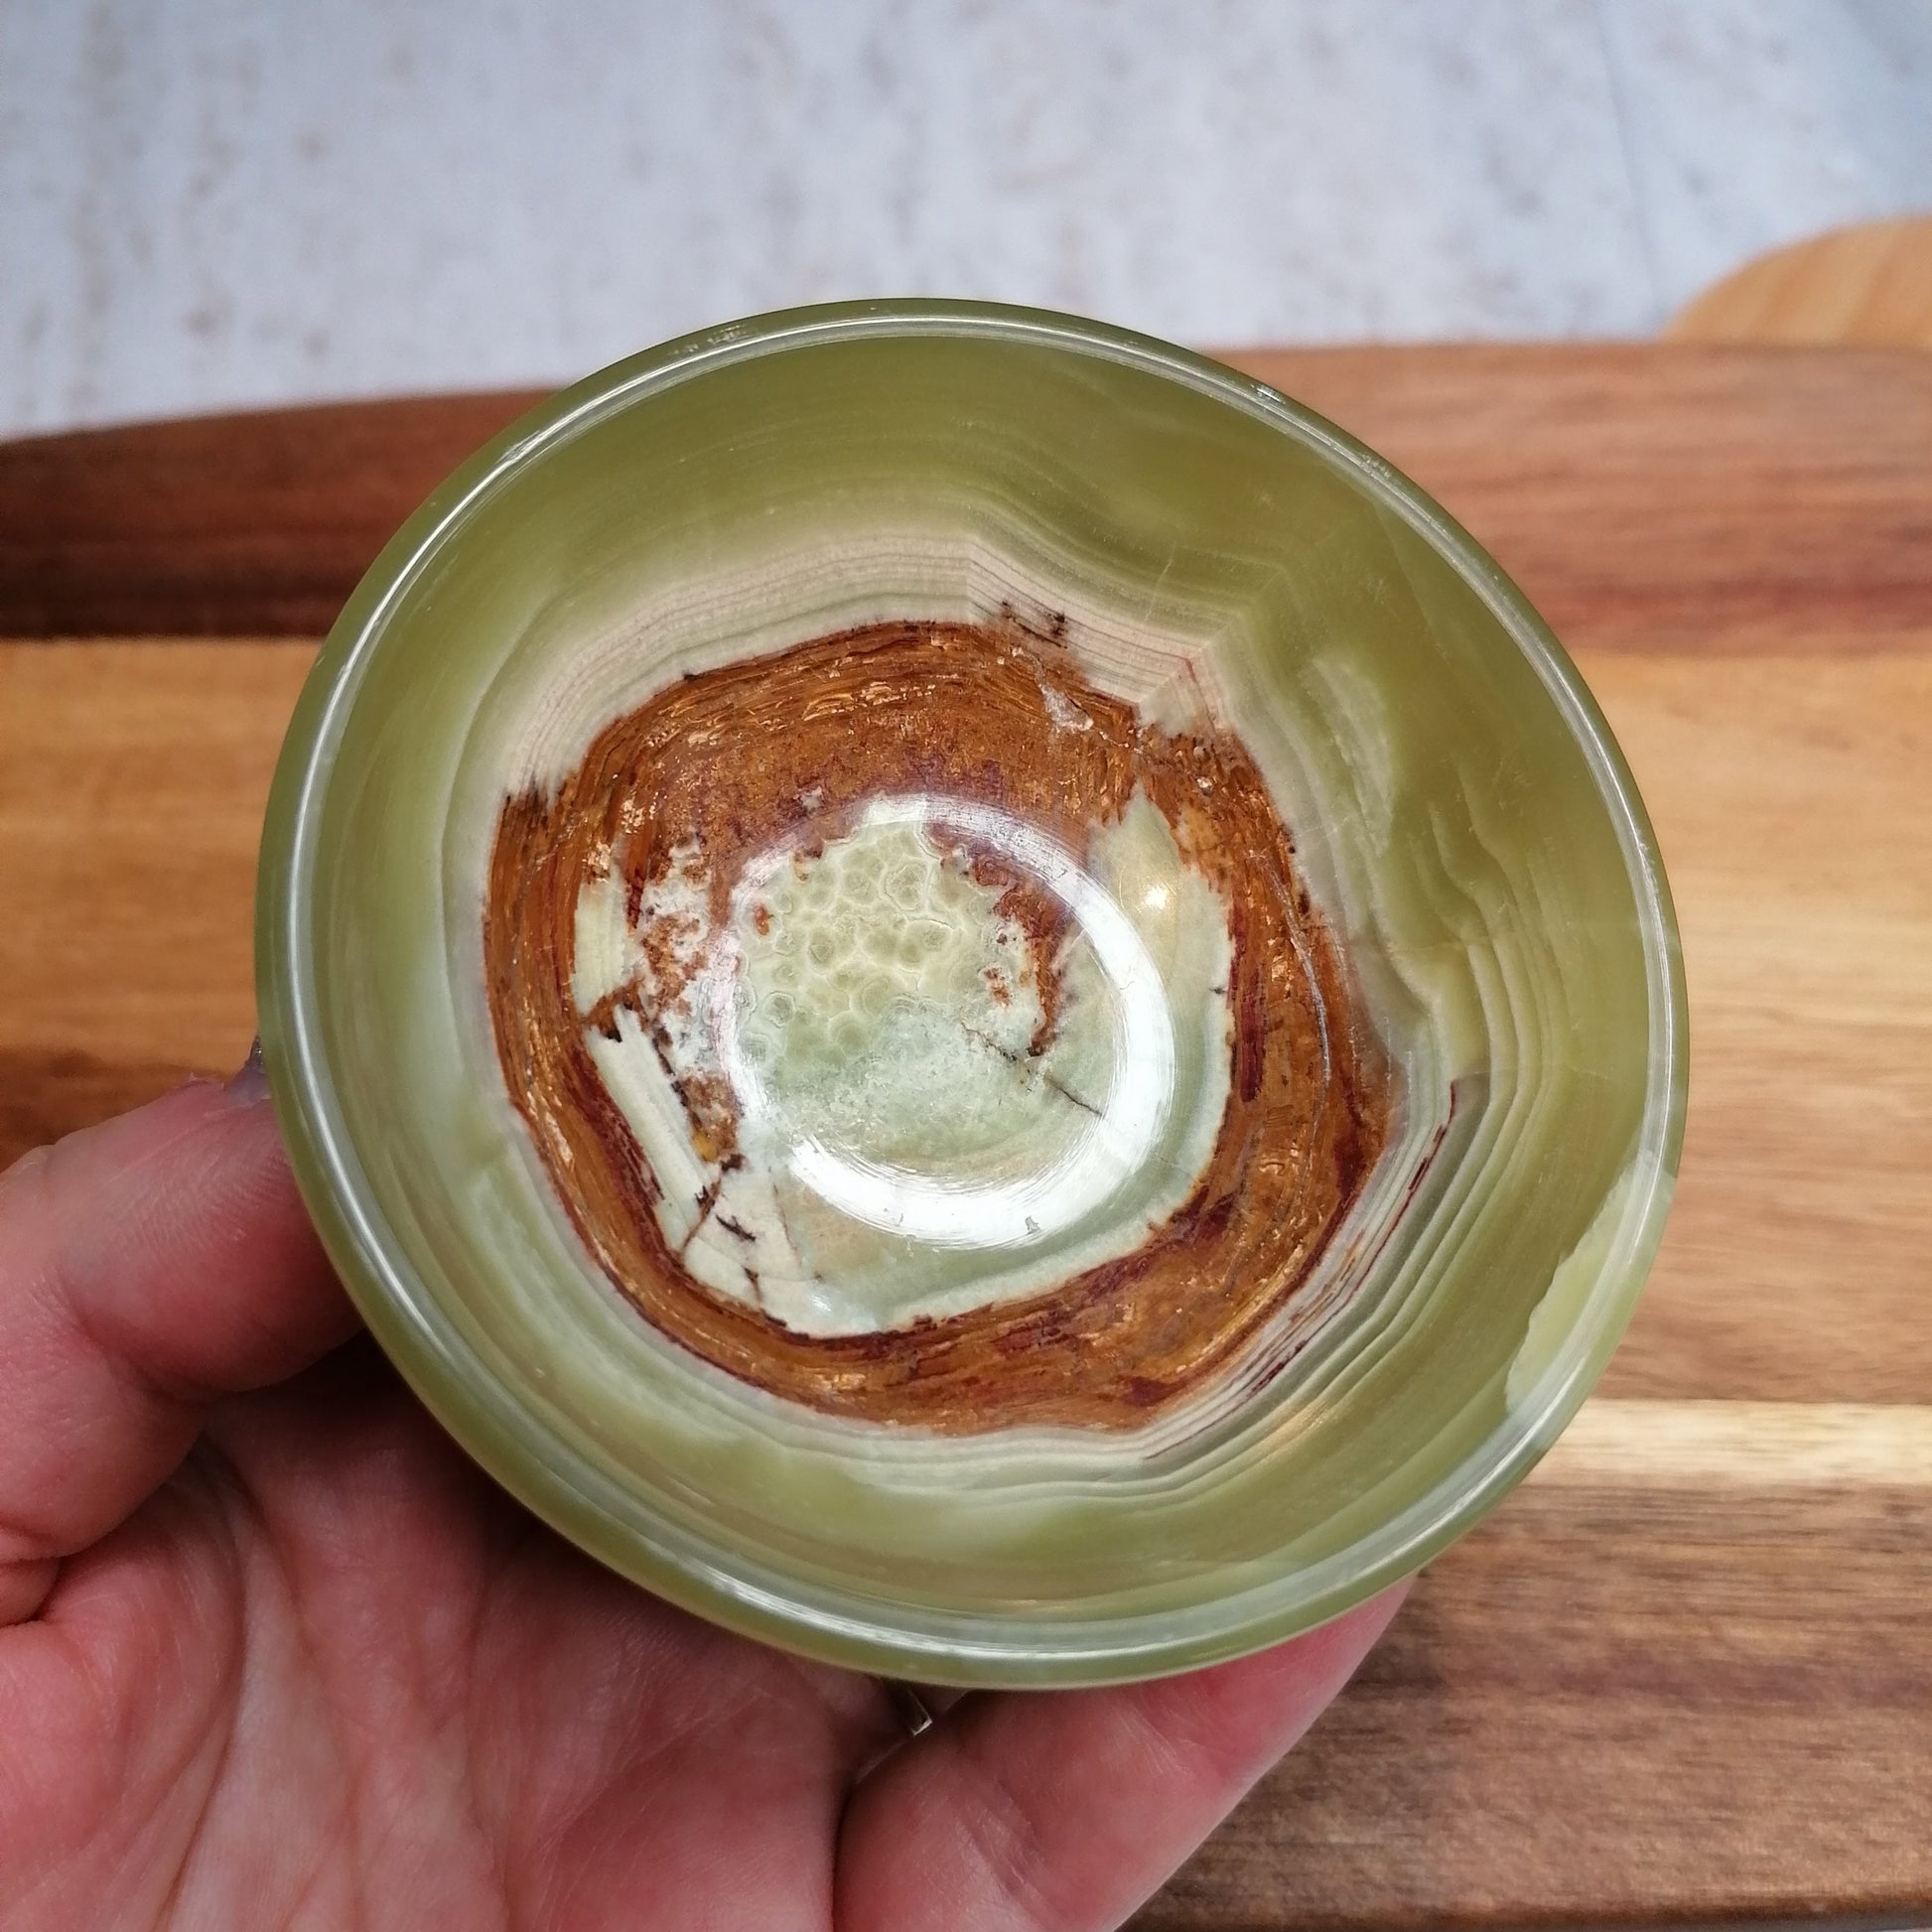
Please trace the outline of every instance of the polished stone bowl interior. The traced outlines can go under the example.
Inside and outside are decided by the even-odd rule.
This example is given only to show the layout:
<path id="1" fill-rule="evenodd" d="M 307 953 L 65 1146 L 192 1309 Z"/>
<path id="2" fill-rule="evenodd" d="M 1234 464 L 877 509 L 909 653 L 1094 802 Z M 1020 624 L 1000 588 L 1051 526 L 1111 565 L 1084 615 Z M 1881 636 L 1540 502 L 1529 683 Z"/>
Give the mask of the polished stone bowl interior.
<path id="1" fill-rule="evenodd" d="M 1368 451 L 1276 392 L 1183 351 L 1064 317 L 949 303 L 807 310 L 714 331 L 619 364 L 546 403 L 452 477 L 388 547 L 344 612 L 303 697 L 278 770 L 264 842 L 257 948 L 264 1050 L 300 1181 L 330 1250 L 376 1335 L 460 1442 L 538 1513 L 621 1572 L 723 1622 L 826 1658 L 934 1682 L 1100 1682 L 1210 1662 L 1308 1628 L 1417 1566 L 1504 1493 L 1574 1413 L 1622 1330 L 1659 1237 L 1683 1130 L 1683 992 L 1667 890 L 1643 809 L 1596 707 L 1521 594 L 1437 506 Z M 817 764 L 784 777 L 801 829 L 738 837 L 729 879 L 663 856 L 719 796 L 770 759 L 811 729 L 820 688 L 852 705 Z M 1243 900 L 1260 846 L 1211 860 L 1172 776 L 1181 753 L 1254 790 L 1280 828 L 1267 946 Z M 1224 1243 L 1245 1202 L 1252 1239 L 1168 1268 L 1160 1304 L 1118 1290 L 1141 1245 L 1181 1225 Z M 1129 748 L 1104 805 L 1040 752 L 1104 716 Z M 696 933 L 675 1024 L 637 993 L 650 916 Z M 1206 1194 L 1217 1131 L 1270 1081 L 1308 1104 L 1244 1129 L 1248 1181 Z M 993 662 L 1023 666 L 1026 719 L 974 761 L 961 751 Z M 602 1143 L 637 1197 L 591 1214 L 584 1110 L 616 1096 Z M 1300 1059 L 1286 1049 L 1289 1008 L 1240 1007 L 1243 959 L 1319 1019 Z M 671 721 L 599 791 L 572 778 L 635 719 Z M 678 799 L 649 881 L 631 842 Z M 866 699 L 853 643 L 898 650 Z M 1066 1298 L 1102 1279 L 1114 1298 L 1081 1327 Z M 1315 1177 L 1329 1202 L 1270 1247 Z M 817 1217 L 787 1246 L 786 1189 Z M 725 1140 L 691 1093 L 725 1093 Z M 604 829 L 570 843 L 580 796 Z M 1345 1089 L 1360 1131 L 1332 1128 Z"/>

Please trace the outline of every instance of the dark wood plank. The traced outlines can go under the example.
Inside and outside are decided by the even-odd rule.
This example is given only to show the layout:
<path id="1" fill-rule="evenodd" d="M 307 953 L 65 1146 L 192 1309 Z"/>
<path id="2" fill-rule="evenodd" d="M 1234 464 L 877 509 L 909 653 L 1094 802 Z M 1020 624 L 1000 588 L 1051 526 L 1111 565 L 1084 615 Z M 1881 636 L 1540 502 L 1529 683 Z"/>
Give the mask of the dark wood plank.
<path id="1" fill-rule="evenodd" d="M 1136 1922 L 1141 1932 L 1243 1932 L 1476 1924 L 1506 1927 L 1897 1912 L 1932 1904 L 1932 1635 L 1923 1607 L 1932 1589 L 1932 1491 L 1917 1486 L 1782 1488 L 1701 1483 L 1555 1485 L 1534 1480 L 1429 1571 L 1354 1686 Z"/>
<path id="2" fill-rule="evenodd" d="M 527 408 L 535 396 L 519 393 L 342 404 L 133 426 L 0 444 L 0 636 L 321 634 L 378 550 L 411 510 L 457 463 Z"/>
<path id="3" fill-rule="evenodd" d="M 1749 650 L 1925 646 L 1932 633 L 1932 356 L 1908 351 L 1629 345 L 1336 350 L 1329 359 L 1260 352 L 1235 358 L 1320 407 L 1428 486 L 1511 572 L 1566 641 L 1579 645 Z"/>
<path id="4" fill-rule="evenodd" d="M 1932 357 L 1911 352 L 1600 345 L 1242 351 L 1231 358 L 1344 424 L 1430 487 L 1499 556 L 1566 637 L 1583 644 L 1812 645 L 1854 631 L 1864 646 L 1932 639 Z M 382 542 L 443 474 L 535 398 L 519 394 L 352 404 L 96 432 L 0 446 L 0 635 L 172 634 L 320 634 Z"/>

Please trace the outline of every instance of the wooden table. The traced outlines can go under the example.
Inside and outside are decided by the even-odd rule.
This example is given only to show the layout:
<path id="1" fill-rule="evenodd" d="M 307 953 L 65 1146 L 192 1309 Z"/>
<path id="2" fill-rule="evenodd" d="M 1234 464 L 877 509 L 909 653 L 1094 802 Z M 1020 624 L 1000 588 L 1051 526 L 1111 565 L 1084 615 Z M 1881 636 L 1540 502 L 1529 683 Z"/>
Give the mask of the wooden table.
<path id="1" fill-rule="evenodd" d="M 1438 494 L 1496 552 L 1571 644 L 1623 742 L 1656 819 L 1682 913 L 1692 1006 L 1693 1100 L 1679 1200 L 1645 1304 L 1600 1392 L 1557 1452 L 1487 1524 L 1432 1568 L 1359 1682 L 1143 1917 L 1147 1931 L 1472 1923 L 1499 1926 L 1932 1914 L 1932 356 L 1912 352 L 1634 346 L 1260 351 L 1234 358 L 1356 430 Z M 257 826 L 276 745 L 319 634 L 377 544 L 443 471 L 529 399 L 476 397 L 314 410 L 62 438 L 0 449 L 0 1154 L 241 1058 L 251 1031 L 249 902 Z"/>

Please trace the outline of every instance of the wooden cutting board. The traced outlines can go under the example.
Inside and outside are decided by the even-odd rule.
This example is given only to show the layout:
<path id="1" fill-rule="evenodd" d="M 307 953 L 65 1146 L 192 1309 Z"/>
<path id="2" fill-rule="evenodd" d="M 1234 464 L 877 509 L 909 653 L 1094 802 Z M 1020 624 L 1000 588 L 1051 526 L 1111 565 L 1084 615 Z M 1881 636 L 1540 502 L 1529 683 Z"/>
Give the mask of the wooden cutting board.
<path id="1" fill-rule="evenodd" d="M 1432 1568 L 1354 1688 L 1138 1921 L 1148 1932 L 1464 1923 L 1504 1926 L 1932 1914 L 1932 357 L 1914 352 L 1643 346 L 1257 351 L 1232 358 L 1358 432 L 1433 490 L 1502 559 L 1571 644 L 1623 742 L 1657 823 L 1682 915 L 1692 1010 L 1692 1107 L 1679 1199 L 1645 1303 L 1598 1395 L 1553 1456 L 1491 1520 Z M 0 1157 L 243 1055 L 252 1030 L 249 947 L 254 843 L 276 745 L 320 632 L 380 541 L 444 471 L 529 399 L 499 396 L 361 405 L 117 431 L 0 447 Z"/>

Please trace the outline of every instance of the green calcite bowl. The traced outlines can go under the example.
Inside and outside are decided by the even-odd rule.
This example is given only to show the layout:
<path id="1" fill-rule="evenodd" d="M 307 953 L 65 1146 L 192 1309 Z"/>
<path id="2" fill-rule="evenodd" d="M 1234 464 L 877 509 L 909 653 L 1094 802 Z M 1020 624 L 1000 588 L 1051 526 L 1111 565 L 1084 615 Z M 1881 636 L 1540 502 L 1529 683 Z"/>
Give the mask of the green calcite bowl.
<path id="1" fill-rule="evenodd" d="M 1418 1567 L 1493 1504 L 1555 1440 L 1615 1346 L 1656 1248 L 1679 1155 L 1685 1091 L 1684 1002 L 1676 933 L 1654 838 L 1616 746 L 1571 663 L 1517 590 L 1445 512 L 1377 457 L 1296 403 L 1211 361 L 1078 319 L 966 304 L 908 301 L 798 311 L 710 331 L 623 361 L 544 403 L 452 476 L 388 546 L 342 613 L 300 703 L 277 772 L 263 843 L 256 941 L 263 1049 L 298 1179 L 331 1254 L 378 1339 L 455 1438 L 533 1510 L 619 1572 L 720 1622 L 824 1659 L 932 1682 L 1066 1686 L 1188 1669 L 1304 1631 Z M 481 890 L 506 777 L 535 735 L 722 657 L 751 658 L 881 619 L 974 620 L 1047 613 L 1138 695 L 1187 684 L 1257 755 L 1306 878 L 1400 1082 L 1389 1153 L 1322 1264 L 1332 1306 L 1269 1371 L 1135 1430 L 1035 1426 L 963 1435 L 833 1418 L 742 1386 L 664 1339 L 589 1261 L 507 1103 L 482 992 Z M 946 1255 L 908 1283 L 957 1283 Z"/>

